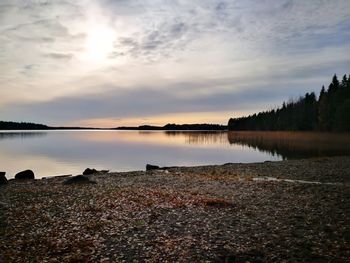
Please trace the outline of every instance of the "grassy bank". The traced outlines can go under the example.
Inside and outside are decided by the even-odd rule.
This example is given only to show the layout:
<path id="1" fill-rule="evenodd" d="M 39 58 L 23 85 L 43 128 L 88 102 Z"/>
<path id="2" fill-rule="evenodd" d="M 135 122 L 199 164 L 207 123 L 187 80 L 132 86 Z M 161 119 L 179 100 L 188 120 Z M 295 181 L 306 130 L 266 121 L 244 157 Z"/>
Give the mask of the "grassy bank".
<path id="1" fill-rule="evenodd" d="M 228 164 L 217 166 L 208 166 L 175 168 L 163 171 L 99 174 L 90 176 L 98 184 L 78 185 L 63 185 L 64 178 L 56 178 L 23 182 L 11 181 L 8 185 L 0 187 L 0 262 L 206 262 L 261 262 L 284 261 L 347 262 L 350 258 L 349 222 L 350 212 L 349 198 L 350 194 L 350 157 L 327 158 L 246 164 Z M 308 183 L 286 181 L 282 179 L 304 180 Z M 265 177 L 274 177 L 280 180 L 264 180 Z"/>

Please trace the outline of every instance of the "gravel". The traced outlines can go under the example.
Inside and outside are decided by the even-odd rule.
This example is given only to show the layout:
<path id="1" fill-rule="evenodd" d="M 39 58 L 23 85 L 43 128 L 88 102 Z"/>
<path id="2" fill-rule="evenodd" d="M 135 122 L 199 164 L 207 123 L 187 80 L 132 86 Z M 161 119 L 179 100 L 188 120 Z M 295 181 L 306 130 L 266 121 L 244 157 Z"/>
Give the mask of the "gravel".
<path id="1" fill-rule="evenodd" d="M 11 180 L 6 186 L 0 186 L 0 262 L 248 262 L 293 262 L 298 261 L 311 262 L 350 262 L 349 220 L 350 216 L 350 157 L 333 157 L 289 161 L 192 167 L 180 167 L 163 170 L 116 173 L 101 173 L 88 176 L 97 184 L 63 185 L 66 178 L 61 177 L 27 181 Z M 255 180 L 272 177 L 279 180 Z"/>

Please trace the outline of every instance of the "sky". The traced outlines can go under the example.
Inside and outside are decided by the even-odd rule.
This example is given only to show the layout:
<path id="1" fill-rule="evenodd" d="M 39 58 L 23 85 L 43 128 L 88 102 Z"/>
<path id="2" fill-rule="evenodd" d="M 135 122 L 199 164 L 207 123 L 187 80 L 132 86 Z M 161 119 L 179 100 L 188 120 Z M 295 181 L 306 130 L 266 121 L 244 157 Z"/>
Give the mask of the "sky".
<path id="1" fill-rule="evenodd" d="M 285 101 L 313 91 L 318 94 L 323 84 L 327 86 L 335 73 L 341 76 L 350 72 L 350 0 L 142 0 L 0 0 L 0 120 L 25 121 L 55 125 L 75 125 L 95 127 L 113 127 L 129 125 L 163 125 L 167 123 L 226 123 L 230 117 L 237 117 L 277 107 Z"/>

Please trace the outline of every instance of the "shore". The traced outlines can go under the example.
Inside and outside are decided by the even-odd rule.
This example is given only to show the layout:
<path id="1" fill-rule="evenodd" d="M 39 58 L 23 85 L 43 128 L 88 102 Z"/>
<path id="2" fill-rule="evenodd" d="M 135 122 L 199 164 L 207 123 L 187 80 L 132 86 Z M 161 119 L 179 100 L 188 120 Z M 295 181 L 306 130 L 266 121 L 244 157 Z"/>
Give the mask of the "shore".
<path id="1" fill-rule="evenodd" d="M 293 262 L 297 261 L 314 262 L 350 262 L 349 220 L 350 216 L 350 157 L 320 158 L 245 164 L 228 164 L 211 166 L 179 167 L 162 170 L 115 173 L 101 173 L 88 176 L 95 184 L 63 185 L 66 178 L 60 177 L 28 181 L 10 181 L 8 185 L 0 187 L 0 262 L 227 262 Z"/>

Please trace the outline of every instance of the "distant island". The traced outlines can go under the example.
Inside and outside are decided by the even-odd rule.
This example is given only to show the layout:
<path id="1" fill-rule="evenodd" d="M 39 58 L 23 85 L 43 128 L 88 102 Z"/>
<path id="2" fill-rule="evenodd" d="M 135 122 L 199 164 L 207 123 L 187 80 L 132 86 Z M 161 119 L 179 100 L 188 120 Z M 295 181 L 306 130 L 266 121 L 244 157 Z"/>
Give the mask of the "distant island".
<path id="1" fill-rule="evenodd" d="M 227 130 L 227 125 L 211 124 L 167 124 L 163 126 L 158 126 L 144 125 L 136 127 L 128 127 L 106 128 L 100 128 L 78 127 L 55 127 L 49 126 L 42 124 L 31 123 L 25 122 L 20 122 L 0 121 L 0 130 L 75 130 L 79 129 L 83 130 L 90 129 L 99 130 L 97 129 L 114 130 L 207 130 L 211 131 L 218 130 Z"/>
<path id="2" fill-rule="evenodd" d="M 50 129 L 50 127 L 46 125 L 40 124 L 31 123 L 23 122 L 16 122 L 4 121 L 0 121 L 0 130 L 26 130 L 24 129 L 33 130 L 45 130 Z"/>
<path id="3" fill-rule="evenodd" d="M 99 128 L 77 127 L 53 127 L 42 124 L 39 124 L 27 122 L 20 122 L 4 121 L 0 121 L 0 130 L 67 130 L 86 129 L 101 129 Z"/>
<path id="4" fill-rule="evenodd" d="M 208 131 L 215 130 L 227 130 L 227 126 L 226 125 L 212 124 L 167 124 L 163 126 L 158 126 L 144 125 L 136 127 L 121 127 L 115 128 L 113 129 L 120 130 L 210 130 Z"/>
<path id="5" fill-rule="evenodd" d="M 298 99 L 283 103 L 282 107 L 268 111 L 261 112 L 245 117 L 235 118 L 231 118 L 228 123 L 228 129 L 236 131 L 248 130 L 253 131 L 336 131 L 341 132 L 346 131 L 350 131 L 350 76 L 344 75 L 342 81 L 340 82 L 335 74 L 327 90 L 323 86 L 317 99 L 314 92 L 306 94 Z"/>

